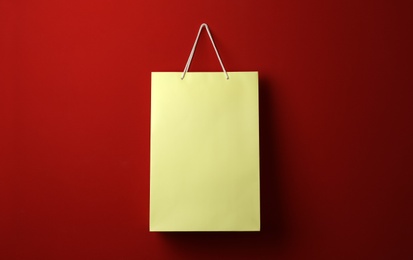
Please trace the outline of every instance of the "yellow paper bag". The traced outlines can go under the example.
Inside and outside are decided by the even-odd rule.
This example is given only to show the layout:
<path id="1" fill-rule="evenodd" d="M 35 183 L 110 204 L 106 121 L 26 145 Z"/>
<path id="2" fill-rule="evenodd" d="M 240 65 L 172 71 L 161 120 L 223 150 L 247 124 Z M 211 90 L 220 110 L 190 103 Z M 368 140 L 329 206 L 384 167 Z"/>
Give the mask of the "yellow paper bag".
<path id="1" fill-rule="evenodd" d="M 151 110 L 150 187 L 150 231 L 260 231 L 259 147 L 258 72 L 228 72 L 226 78 L 222 72 L 188 72 L 183 80 L 180 72 L 152 72 Z"/>

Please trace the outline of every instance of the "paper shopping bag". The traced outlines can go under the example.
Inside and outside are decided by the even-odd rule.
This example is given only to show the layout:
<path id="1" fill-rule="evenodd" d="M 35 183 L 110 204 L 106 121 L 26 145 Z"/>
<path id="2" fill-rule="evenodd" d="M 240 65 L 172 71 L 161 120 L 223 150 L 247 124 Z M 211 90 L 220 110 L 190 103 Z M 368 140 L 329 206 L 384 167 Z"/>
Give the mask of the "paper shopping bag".
<path id="1" fill-rule="evenodd" d="M 258 72 L 228 72 L 224 70 L 225 74 L 221 72 L 184 72 L 184 79 L 179 72 L 152 72 L 151 101 L 150 171 L 150 231 L 260 231 L 259 143 Z"/>
<path id="2" fill-rule="evenodd" d="M 237 72 L 229 73 L 229 81 L 220 73 L 188 73 L 183 81 L 178 73 L 160 73 L 152 73 L 150 180 L 150 231 L 256 231 L 260 229 L 259 164 L 258 93 L 258 72 Z"/>

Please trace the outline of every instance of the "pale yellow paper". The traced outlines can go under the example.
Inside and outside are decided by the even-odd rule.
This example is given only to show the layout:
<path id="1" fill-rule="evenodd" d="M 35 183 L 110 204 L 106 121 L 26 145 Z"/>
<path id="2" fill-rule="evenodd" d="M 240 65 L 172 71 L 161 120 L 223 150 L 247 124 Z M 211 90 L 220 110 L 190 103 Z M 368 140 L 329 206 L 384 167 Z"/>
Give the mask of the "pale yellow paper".
<path id="1" fill-rule="evenodd" d="M 151 112 L 150 190 L 150 231 L 260 231 L 259 162 L 258 95 L 258 72 L 229 72 L 229 80 L 220 72 L 204 73 L 188 72 L 182 81 L 180 72 L 152 72 Z"/>

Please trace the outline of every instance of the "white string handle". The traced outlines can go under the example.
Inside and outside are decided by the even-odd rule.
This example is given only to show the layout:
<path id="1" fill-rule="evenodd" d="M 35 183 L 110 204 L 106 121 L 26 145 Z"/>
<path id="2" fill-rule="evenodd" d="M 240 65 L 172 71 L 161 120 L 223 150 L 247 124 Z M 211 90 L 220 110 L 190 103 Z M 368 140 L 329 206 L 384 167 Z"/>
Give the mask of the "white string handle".
<path id="1" fill-rule="evenodd" d="M 208 26 L 206 23 L 202 23 L 200 27 L 195 41 L 193 47 L 191 51 L 185 67 L 181 77 L 181 80 L 183 80 L 185 76 L 185 75 L 189 69 L 195 51 L 202 29 L 205 28 L 208 34 L 216 54 L 220 64 L 226 76 L 226 79 L 230 79 L 229 78 L 227 71 L 226 71 L 224 66 L 217 49 L 211 34 L 209 30 Z"/>

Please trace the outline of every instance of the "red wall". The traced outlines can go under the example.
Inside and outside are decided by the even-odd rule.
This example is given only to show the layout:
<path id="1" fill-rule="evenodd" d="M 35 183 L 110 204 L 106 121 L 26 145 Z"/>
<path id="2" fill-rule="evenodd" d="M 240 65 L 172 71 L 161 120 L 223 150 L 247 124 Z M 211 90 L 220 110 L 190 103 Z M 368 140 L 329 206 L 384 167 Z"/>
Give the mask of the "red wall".
<path id="1" fill-rule="evenodd" d="M 207 1 L 132 1 L 120 0 L 22 1 L 0 0 L 0 259 L 413 259 L 413 163 L 412 5 L 407 1 L 369 1 L 365 0 L 327 1 L 273 1 L 269 0 Z M 228 71 L 258 70 L 260 74 L 262 217 L 262 231 L 258 233 L 148 233 L 149 176 L 150 71 L 182 71 L 201 22 L 209 24 Z M 220 67 L 207 37 L 203 33 L 191 71 L 219 71 Z"/>

